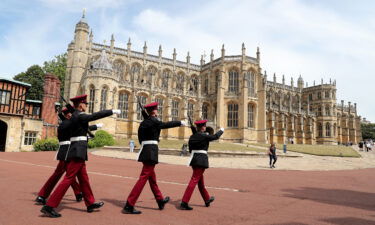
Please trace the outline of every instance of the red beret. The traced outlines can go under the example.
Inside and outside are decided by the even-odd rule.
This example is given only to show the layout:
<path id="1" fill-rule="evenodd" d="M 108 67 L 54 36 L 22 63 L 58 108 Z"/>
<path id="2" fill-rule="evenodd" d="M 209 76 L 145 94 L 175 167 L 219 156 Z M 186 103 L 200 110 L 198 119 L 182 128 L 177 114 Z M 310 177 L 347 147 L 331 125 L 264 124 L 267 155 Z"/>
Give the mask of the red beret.
<path id="1" fill-rule="evenodd" d="M 147 110 L 153 110 L 157 109 L 158 103 L 159 102 L 153 102 L 151 103 L 146 105 L 143 107 Z"/>
<path id="2" fill-rule="evenodd" d="M 69 99 L 74 103 L 87 103 L 87 94 L 83 94 L 85 95 L 82 95 L 71 98 Z"/>
<path id="3" fill-rule="evenodd" d="M 195 121 L 194 124 L 198 126 L 202 126 L 206 124 L 208 121 L 209 120 L 198 120 L 200 121 Z"/>
<path id="4" fill-rule="evenodd" d="M 69 114 L 69 112 L 68 108 L 64 107 L 62 110 L 62 112 L 65 116 L 68 112 Z"/>

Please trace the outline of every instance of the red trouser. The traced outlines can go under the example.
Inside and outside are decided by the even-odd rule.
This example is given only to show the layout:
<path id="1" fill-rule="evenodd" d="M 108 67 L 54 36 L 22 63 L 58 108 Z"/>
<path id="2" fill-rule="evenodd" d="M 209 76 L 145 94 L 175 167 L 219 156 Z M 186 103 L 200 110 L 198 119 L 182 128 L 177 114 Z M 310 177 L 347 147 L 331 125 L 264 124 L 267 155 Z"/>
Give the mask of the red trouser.
<path id="1" fill-rule="evenodd" d="M 48 198 L 51 192 L 59 180 L 65 172 L 66 170 L 66 165 L 65 161 L 60 160 L 54 172 L 47 181 L 41 189 L 37 195 L 45 198 Z M 75 179 L 71 185 L 75 195 L 79 194 L 81 192 L 80 189 L 79 185 Z"/>
<path id="2" fill-rule="evenodd" d="M 156 165 L 152 164 L 143 163 L 143 166 L 142 171 L 138 180 L 134 186 L 128 197 L 127 202 L 132 206 L 134 206 L 144 187 L 148 179 L 150 186 L 150 187 L 154 195 L 156 200 L 163 200 L 163 198 L 162 194 L 159 189 L 157 184 L 155 171 L 154 170 L 155 166 Z"/>
<path id="3" fill-rule="evenodd" d="M 85 160 L 76 159 L 66 163 L 66 175 L 52 194 L 46 204 L 51 207 L 56 208 L 60 203 L 62 199 L 70 185 L 74 182 L 76 176 L 77 177 L 82 191 L 86 206 L 92 205 L 95 201 L 89 182 L 88 173 L 87 175 Z"/>
<path id="4" fill-rule="evenodd" d="M 211 198 L 210 197 L 205 187 L 204 183 L 204 179 L 203 174 L 205 170 L 205 168 L 195 167 L 193 167 L 193 174 L 189 183 L 186 189 L 182 199 L 183 202 L 188 203 L 194 190 L 197 183 L 198 183 L 198 187 L 202 197 L 205 202 L 209 200 Z"/>

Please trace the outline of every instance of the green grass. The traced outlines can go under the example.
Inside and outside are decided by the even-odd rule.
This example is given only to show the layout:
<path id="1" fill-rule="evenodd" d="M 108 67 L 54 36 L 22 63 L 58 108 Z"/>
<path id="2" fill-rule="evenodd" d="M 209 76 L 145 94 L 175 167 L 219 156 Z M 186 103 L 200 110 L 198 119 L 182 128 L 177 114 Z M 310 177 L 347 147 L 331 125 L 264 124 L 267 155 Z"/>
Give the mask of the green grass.
<path id="1" fill-rule="evenodd" d="M 322 156 L 329 156 L 348 157 L 360 157 L 360 154 L 358 153 L 350 147 L 348 147 L 340 145 L 312 145 L 292 144 L 288 144 L 287 146 L 287 150 L 289 151 L 302 153 L 307 154 Z M 267 147 L 267 148 L 271 145 L 269 144 L 265 144 L 251 143 L 251 145 L 258 146 Z M 276 144 L 276 148 L 280 151 L 279 152 L 283 150 L 283 145 L 281 144 Z"/>
<path id="2" fill-rule="evenodd" d="M 260 149 L 252 147 L 247 147 L 247 146 L 230 143 L 211 142 L 210 145 L 209 150 L 224 151 L 242 151 L 265 152 L 265 150 Z M 182 145 L 188 141 L 180 140 L 161 140 L 159 143 L 159 148 L 176 149 L 181 149 Z M 115 146 L 121 146 L 128 147 L 129 145 L 129 139 L 118 139 L 117 138 Z M 138 140 L 134 140 L 136 144 L 136 147 L 140 147 L 139 146 Z"/>

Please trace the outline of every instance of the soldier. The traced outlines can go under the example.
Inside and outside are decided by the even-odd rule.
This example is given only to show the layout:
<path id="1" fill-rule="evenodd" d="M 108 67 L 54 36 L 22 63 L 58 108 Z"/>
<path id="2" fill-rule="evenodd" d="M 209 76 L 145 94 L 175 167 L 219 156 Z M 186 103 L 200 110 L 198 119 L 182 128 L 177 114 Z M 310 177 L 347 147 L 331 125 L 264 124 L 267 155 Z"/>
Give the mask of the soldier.
<path id="1" fill-rule="evenodd" d="M 66 174 L 64 178 L 60 183 L 49 199 L 46 204 L 41 210 L 41 212 L 50 217 L 58 217 L 62 216 L 53 209 L 58 206 L 70 185 L 74 182 L 76 175 L 79 181 L 83 195 L 84 200 L 87 207 L 87 212 L 91 213 L 95 209 L 102 207 L 105 203 L 101 202 L 96 202 L 91 189 L 86 168 L 85 162 L 88 158 L 87 153 L 87 140 L 88 122 L 92 121 L 116 114 L 120 114 L 121 110 L 103 110 L 90 115 L 85 113 L 87 106 L 87 95 L 82 95 L 69 99 L 74 103 L 75 111 L 71 119 L 71 136 L 70 140 L 71 144 L 65 156 L 66 166 Z"/>
<path id="2" fill-rule="evenodd" d="M 186 210 L 192 210 L 193 208 L 188 205 L 189 201 L 194 190 L 196 185 L 198 184 L 199 190 L 205 203 L 205 207 L 209 207 L 211 202 L 213 202 L 215 198 L 209 195 L 205 187 L 203 174 L 205 169 L 209 168 L 208 158 L 207 153 L 209 146 L 209 142 L 220 138 L 224 131 L 224 128 L 221 128 L 216 134 L 212 135 L 206 133 L 206 124 L 207 120 L 202 120 L 194 122 L 197 127 L 197 132 L 190 136 L 189 141 L 189 150 L 191 154 L 189 164 L 193 169 L 193 174 L 183 196 L 182 201 L 180 205 L 181 209 Z"/>
<path id="3" fill-rule="evenodd" d="M 62 122 L 60 124 L 58 128 L 58 132 L 59 148 L 56 155 L 56 159 L 60 161 L 59 162 L 54 172 L 47 181 L 38 193 L 38 197 L 34 200 L 39 204 L 46 204 L 46 200 L 57 183 L 66 170 L 65 157 L 68 148 L 69 150 L 71 133 L 70 129 L 72 113 L 75 110 L 68 110 L 69 107 L 63 109 L 59 116 Z M 81 201 L 83 197 L 78 183 L 75 179 L 71 185 L 77 202 Z M 99 123 L 100 124 L 93 125 L 89 127 L 89 130 L 95 130 L 102 127 L 104 125 Z"/>
<path id="4" fill-rule="evenodd" d="M 142 145 L 138 154 L 138 161 L 143 163 L 143 167 L 139 178 L 137 182 L 134 186 L 127 199 L 127 201 L 123 209 L 123 213 L 128 214 L 139 214 L 142 212 L 135 209 L 134 206 L 144 187 L 148 179 L 151 189 L 154 195 L 158 205 L 158 206 L 161 211 L 169 200 L 169 196 L 164 198 L 158 187 L 156 179 L 156 175 L 154 171 L 155 166 L 158 162 L 158 145 L 160 133 L 161 129 L 165 129 L 186 125 L 185 121 L 178 121 L 162 122 L 157 119 L 158 113 L 157 108 L 158 102 L 154 102 L 144 106 L 148 114 L 142 122 L 139 127 L 138 131 L 138 135 L 139 143 Z"/>

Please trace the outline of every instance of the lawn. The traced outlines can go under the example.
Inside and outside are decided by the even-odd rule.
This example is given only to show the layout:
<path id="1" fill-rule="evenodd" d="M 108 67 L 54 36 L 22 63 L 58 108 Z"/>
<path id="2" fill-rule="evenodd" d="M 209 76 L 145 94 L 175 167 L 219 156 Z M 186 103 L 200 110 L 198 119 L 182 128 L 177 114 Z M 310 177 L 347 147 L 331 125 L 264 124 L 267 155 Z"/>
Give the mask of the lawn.
<path id="1" fill-rule="evenodd" d="M 329 156 L 348 157 L 360 157 L 360 154 L 354 150 L 350 147 L 345 146 L 341 145 L 312 145 L 292 144 L 288 144 L 287 146 L 287 150 L 289 151 L 302 153 L 307 154 L 322 156 Z M 271 145 L 267 144 L 257 144 L 251 143 L 251 145 L 258 146 L 267 147 L 267 148 Z M 279 152 L 283 150 L 283 145 L 281 144 L 276 144 L 276 148 L 280 151 Z"/>
<path id="2" fill-rule="evenodd" d="M 265 150 L 264 150 L 249 146 L 249 147 L 242 145 L 230 143 L 211 142 L 210 145 L 209 150 L 224 151 L 246 151 L 261 152 L 265 152 Z M 188 141 L 180 140 L 161 140 L 159 143 L 159 148 L 172 149 L 181 149 L 182 145 Z M 121 146 L 128 147 L 129 145 L 129 139 L 117 139 L 115 145 L 117 146 Z M 136 143 L 136 147 L 140 147 L 139 146 L 138 140 L 134 140 Z"/>

